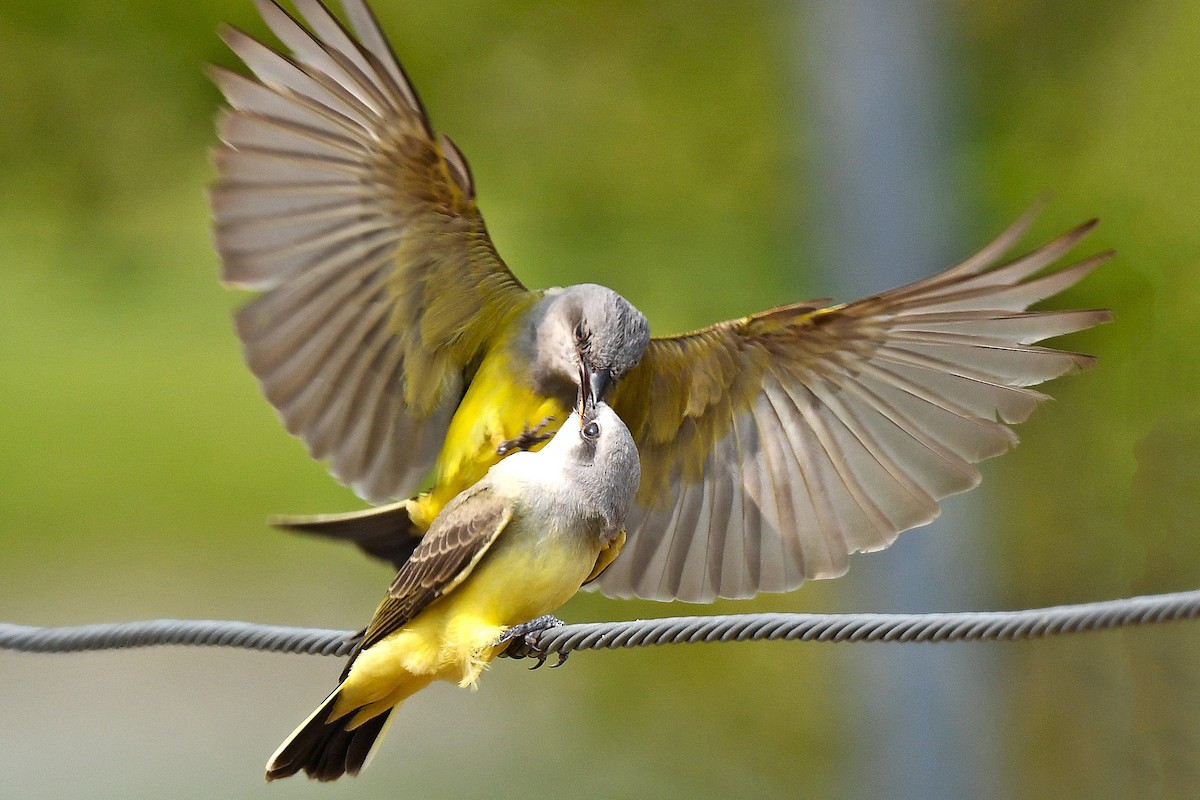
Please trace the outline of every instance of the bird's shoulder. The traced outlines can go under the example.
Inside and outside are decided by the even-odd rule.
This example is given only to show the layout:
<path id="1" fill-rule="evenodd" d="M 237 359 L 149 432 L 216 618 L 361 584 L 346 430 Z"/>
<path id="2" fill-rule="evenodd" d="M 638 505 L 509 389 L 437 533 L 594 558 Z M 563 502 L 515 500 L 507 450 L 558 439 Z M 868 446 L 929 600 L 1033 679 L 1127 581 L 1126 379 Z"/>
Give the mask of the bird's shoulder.
<path id="1" fill-rule="evenodd" d="M 479 561 L 512 520 L 515 508 L 511 498 L 489 478 L 462 492 L 439 515 L 407 563 L 400 569 L 370 623 L 360 638 L 356 654 L 370 647 L 403 627 L 437 599 L 452 591 L 466 579 Z"/>

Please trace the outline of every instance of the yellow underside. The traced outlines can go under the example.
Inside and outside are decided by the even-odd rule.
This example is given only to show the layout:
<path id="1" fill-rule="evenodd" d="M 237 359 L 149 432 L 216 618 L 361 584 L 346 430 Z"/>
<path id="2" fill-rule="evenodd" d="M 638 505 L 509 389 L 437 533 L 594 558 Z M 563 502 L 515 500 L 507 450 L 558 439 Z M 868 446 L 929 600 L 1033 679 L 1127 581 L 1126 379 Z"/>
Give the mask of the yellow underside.
<path id="1" fill-rule="evenodd" d="M 496 450 L 501 444 L 540 424 L 549 417 L 555 418 L 542 432 L 552 433 L 566 420 L 571 410 L 556 399 L 540 396 L 531 389 L 528 366 L 512 357 L 502 345 L 493 351 L 483 360 L 449 426 L 434 472 L 434 486 L 410 503 L 410 518 L 422 530 L 426 530 L 443 507 L 461 491 L 479 481 L 501 457 Z M 544 442 L 529 449 L 538 451 Z"/>
<path id="2" fill-rule="evenodd" d="M 525 530 L 514 520 L 467 579 L 452 592 L 429 606 L 405 627 L 360 654 L 340 689 L 331 720 L 354 713 L 347 727 L 353 728 L 394 706 L 435 680 L 450 681 L 472 687 L 484 668 L 506 645 L 495 644 L 505 629 L 554 611 L 575 593 L 594 568 L 599 552 L 599 539 L 586 535 L 557 535 Z"/>

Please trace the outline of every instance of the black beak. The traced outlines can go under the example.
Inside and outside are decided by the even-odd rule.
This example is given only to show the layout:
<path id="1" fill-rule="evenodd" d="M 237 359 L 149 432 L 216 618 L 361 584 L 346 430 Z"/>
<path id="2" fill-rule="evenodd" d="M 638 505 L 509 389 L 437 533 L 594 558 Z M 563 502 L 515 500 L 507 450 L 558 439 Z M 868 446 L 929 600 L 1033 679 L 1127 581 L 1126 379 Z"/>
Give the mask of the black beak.
<path id="1" fill-rule="evenodd" d="M 594 371 L 589 368 L 587 370 L 589 377 L 591 391 L 596 400 L 602 400 L 611 382 L 611 373 L 609 369 L 596 370 Z"/>
<path id="2" fill-rule="evenodd" d="M 595 392 L 596 378 L 584 361 L 580 362 L 579 392 L 577 408 L 582 420 L 591 420 L 595 415 L 595 409 L 598 396 Z"/>

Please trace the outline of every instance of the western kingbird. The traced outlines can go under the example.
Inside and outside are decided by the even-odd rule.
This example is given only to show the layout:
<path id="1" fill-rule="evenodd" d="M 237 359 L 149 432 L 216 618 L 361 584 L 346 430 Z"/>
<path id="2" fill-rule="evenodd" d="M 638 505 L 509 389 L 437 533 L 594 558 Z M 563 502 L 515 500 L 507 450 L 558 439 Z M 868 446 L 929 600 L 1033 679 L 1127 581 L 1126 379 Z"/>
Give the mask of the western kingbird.
<path id="1" fill-rule="evenodd" d="M 367 760 L 393 709 L 409 696 L 437 679 L 473 686 L 485 665 L 508 646 L 508 639 L 559 607 L 612 562 L 624 541 L 623 523 L 637 492 L 640 470 L 635 444 L 626 426 L 608 405 L 595 400 L 587 380 L 581 382 L 579 406 L 540 451 L 517 453 L 493 466 L 484 478 L 454 498 L 442 511 L 398 574 L 356 647 L 336 689 L 278 749 L 267 764 L 267 780 L 290 776 L 301 770 L 320 780 L 333 780 L 346 773 L 357 774 Z"/>
<path id="2" fill-rule="evenodd" d="M 1028 307 L 1073 285 L 1112 254 L 1105 253 L 1039 276 L 1093 227 L 1092 221 L 1011 262 L 1003 260 L 1032 222 L 1030 211 L 980 252 L 941 274 L 849 304 L 797 303 L 677 336 L 649 339 L 644 317 L 612 290 L 590 285 L 530 292 L 509 271 L 487 236 L 467 161 L 448 137 L 435 134 L 421 103 L 364 0 L 343 0 L 349 29 L 317 0 L 297 0 L 298 20 L 270 0 L 255 0 L 265 21 L 292 54 L 285 56 L 234 28 L 222 35 L 256 77 L 212 70 L 231 108 L 221 117 L 213 207 L 225 282 L 264 292 L 236 315 L 248 363 L 284 422 L 336 476 L 379 509 L 283 521 L 294 527 L 345 538 L 401 566 L 438 510 L 514 447 L 535 446 L 549 420 L 564 417 L 575 393 L 574 347 L 587 344 L 599 394 L 606 390 L 640 448 L 643 482 L 628 524 L 626 555 L 596 583 L 608 595 L 698 601 L 792 589 L 806 579 L 842 575 L 850 552 L 884 549 L 901 531 L 933 520 L 940 499 L 978 484 L 975 463 L 1003 452 L 1017 441 L 1007 424 L 1023 421 L 1046 395 L 1028 388 L 1091 362 L 1090 357 L 1034 346 L 1043 339 L 1088 328 L 1110 318 L 1106 310 L 1027 312 Z M 432 466 L 432 489 L 408 499 Z"/>

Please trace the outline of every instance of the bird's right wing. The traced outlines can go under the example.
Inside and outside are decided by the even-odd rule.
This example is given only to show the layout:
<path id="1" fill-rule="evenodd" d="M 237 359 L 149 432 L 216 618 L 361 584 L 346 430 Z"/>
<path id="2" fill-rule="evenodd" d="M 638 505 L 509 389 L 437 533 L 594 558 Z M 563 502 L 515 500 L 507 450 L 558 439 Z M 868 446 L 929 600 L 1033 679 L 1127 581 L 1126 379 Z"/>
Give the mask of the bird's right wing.
<path id="1" fill-rule="evenodd" d="M 805 580 L 843 574 L 849 552 L 884 549 L 902 531 L 931 521 L 939 512 L 938 500 L 977 485 L 981 476 L 973 464 L 1007 450 L 1017 439 L 1006 423 L 1022 422 L 1045 395 L 1027 388 L 1092 362 L 1087 356 L 1035 346 L 1038 341 L 1093 326 L 1110 318 L 1107 311 L 1027 311 L 1028 306 L 1070 287 L 1111 254 L 1106 253 L 1049 274 L 1036 274 L 1061 257 L 1093 226 L 1087 224 L 1006 265 L 1000 260 L 1029 226 L 1031 213 L 970 259 L 936 276 L 853 303 L 822 308 L 810 303 L 784 307 L 679 336 L 653 340 L 640 365 L 619 383 L 611 405 L 628 424 L 640 451 L 642 479 L 636 506 L 627 521 L 628 539 L 620 557 L 595 582 L 608 595 L 699 601 L 793 589 Z"/>
<path id="2" fill-rule="evenodd" d="M 211 74 L 230 105 L 218 122 L 223 145 L 214 152 L 218 179 L 210 194 L 225 282 L 263 293 L 237 313 L 237 326 L 249 365 L 289 431 L 304 440 L 314 458 L 328 459 L 331 472 L 367 500 L 381 502 L 411 495 L 436 456 L 472 365 L 493 332 L 534 300 L 497 255 L 478 209 L 468 163 L 449 139 L 434 133 L 422 105 L 367 5 L 361 0 L 343 0 L 351 31 L 317 0 L 296 0 L 304 25 L 271 0 L 255 0 L 263 19 L 292 53 L 283 55 L 235 28 L 222 31 L 225 41 L 254 74 L 253 79 L 214 67 Z"/>
<path id="3" fill-rule="evenodd" d="M 481 482 L 463 491 L 436 519 L 410 558 L 398 572 L 385 598 L 361 638 L 356 653 L 364 650 L 403 627 L 432 602 L 457 587 L 469 574 L 512 519 L 513 510 L 511 502 L 495 492 L 487 482 Z"/>

